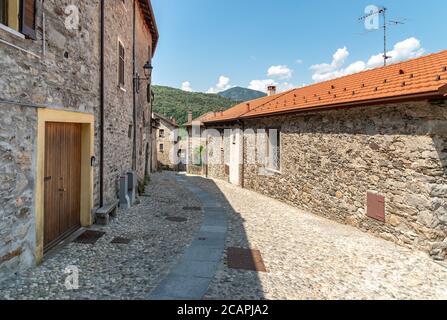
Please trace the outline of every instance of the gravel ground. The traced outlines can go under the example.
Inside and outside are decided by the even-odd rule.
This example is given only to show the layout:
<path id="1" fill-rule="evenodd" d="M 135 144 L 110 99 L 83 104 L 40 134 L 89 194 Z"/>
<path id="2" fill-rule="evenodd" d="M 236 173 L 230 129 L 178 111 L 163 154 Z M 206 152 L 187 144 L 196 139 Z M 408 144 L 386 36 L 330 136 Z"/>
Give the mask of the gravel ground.
<path id="1" fill-rule="evenodd" d="M 192 177 L 196 184 L 213 192 L 225 203 L 230 216 L 230 224 L 227 241 L 227 247 L 238 247 L 256 249 L 261 251 L 268 273 L 262 273 L 229 269 L 226 265 L 226 257 L 223 258 L 218 271 L 205 297 L 207 299 L 412 299 L 447 299 L 447 269 L 430 259 L 425 253 L 412 251 L 355 229 L 302 211 L 280 202 L 247 190 L 241 189 L 221 181 L 213 181 Z"/>
<path id="2" fill-rule="evenodd" d="M 203 216 L 201 211 L 186 211 L 183 207 L 201 206 L 191 193 L 178 185 L 172 173 L 154 174 L 146 192 L 150 197 L 140 197 L 141 204 L 127 211 L 120 211 L 117 218 L 105 227 L 93 227 L 107 233 L 95 245 L 70 243 L 46 260 L 38 267 L 26 273 L 0 284 L 0 299 L 147 299 L 151 289 L 157 286 L 177 261 L 201 225 Z M 67 276 L 64 272 L 65 268 L 72 264 L 80 269 L 79 290 L 67 291 L 64 284 Z M 133 240 L 127 245 L 110 243 L 114 237 L 125 237 Z M 167 216 L 185 217 L 189 221 L 180 223 L 166 221 Z"/>

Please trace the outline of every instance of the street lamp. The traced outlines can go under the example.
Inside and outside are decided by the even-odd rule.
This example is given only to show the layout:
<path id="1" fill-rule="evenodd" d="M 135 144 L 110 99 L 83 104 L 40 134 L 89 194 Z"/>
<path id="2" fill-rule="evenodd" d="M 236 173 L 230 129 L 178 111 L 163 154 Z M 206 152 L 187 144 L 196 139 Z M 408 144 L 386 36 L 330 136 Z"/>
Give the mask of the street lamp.
<path id="1" fill-rule="evenodd" d="M 137 94 L 140 90 L 140 83 L 144 81 L 148 81 L 147 90 L 147 101 L 150 102 L 151 100 L 151 91 L 150 87 L 153 69 L 153 67 L 150 61 L 147 61 L 145 65 L 143 67 L 145 77 L 140 77 L 138 73 L 136 75 L 134 79 Z"/>
<path id="2" fill-rule="evenodd" d="M 146 78 L 146 80 L 150 80 L 152 75 L 153 67 L 150 61 L 149 61 L 143 66 L 145 67 L 143 67 Z"/>

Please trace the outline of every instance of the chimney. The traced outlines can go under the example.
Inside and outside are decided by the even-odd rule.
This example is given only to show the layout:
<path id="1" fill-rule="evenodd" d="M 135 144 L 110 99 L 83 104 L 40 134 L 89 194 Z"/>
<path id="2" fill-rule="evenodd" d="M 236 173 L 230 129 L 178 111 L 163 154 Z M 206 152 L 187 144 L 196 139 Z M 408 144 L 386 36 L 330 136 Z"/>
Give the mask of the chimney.
<path id="1" fill-rule="evenodd" d="M 188 111 L 188 123 L 191 123 L 193 119 L 193 115 L 192 111 Z"/>
<path id="2" fill-rule="evenodd" d="M 277 87 L 275 86 L 268 86 L 267 91 L 268 89 L 268 96 L 271 96 L 276 94 L 276 91 Z"/>

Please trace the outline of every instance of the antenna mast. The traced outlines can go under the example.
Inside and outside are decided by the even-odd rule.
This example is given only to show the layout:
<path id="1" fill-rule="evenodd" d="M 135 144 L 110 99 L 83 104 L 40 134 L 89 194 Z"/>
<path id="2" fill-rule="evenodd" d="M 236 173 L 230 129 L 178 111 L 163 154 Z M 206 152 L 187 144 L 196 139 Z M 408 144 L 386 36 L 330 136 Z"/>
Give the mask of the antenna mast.
<path id="1" fill-rule="evenodd" d="M 399 24 L 404 24 L 403 22 L 397 21 L 387 20 L 387 8 L 385 7 L 381 7 L 376 11 L 359 18 L 359 20 L 363 21 L 370 17 L 374 16 L 378 16 L 381 15 L 383 19 L 383 26 L 382 26 L 384 33 L 384 38 L 383 36 L 384 42 L 384 53 L 383 51 L 384 66 L 388 65 L 387 64 L 387 60 L 393 57 L 387 55 L 387 38 L 388 24 L 389 22 L 396 25 Z"/>

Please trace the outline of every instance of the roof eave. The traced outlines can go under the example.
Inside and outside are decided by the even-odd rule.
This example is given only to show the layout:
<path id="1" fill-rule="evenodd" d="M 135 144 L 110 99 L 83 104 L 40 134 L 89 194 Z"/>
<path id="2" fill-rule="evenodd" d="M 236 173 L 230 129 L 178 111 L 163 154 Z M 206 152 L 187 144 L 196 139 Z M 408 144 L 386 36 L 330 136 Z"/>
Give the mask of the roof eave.
<path id="1" fill-rule="evenodd" d="M 267 113 L 251 115 L 243 115 L 237 118 L 217 120 L 213 121 L 206 121 L 205 124 L 208 125 L 237 122 L 239 120 L 260 118 L 286 114 L 305 112 L 326 110 L 330 109 L 349 108 L 353 107 L 375 105 L 400 102 L 417 101 L 438 98 L 447 98 L 447 85 L 445 85 L 438 90 L 422 93 L 393 97 L 369 100 L 365 100 L 352 102 L 327 105 L 317 107 L 313 106 L 297 109 L 293 109 L 281 111 L 275 111 Z"/>
<path id="2" fill-rule="evenodd" d="M 139 0 L 140 5 L 141 3 L 142 10 L 146 17 L 146 23 L 152 36 L 152 56 L 156 55 L 155 54 L 158 43 L 159 38 L 159 34 L 155 16 L 151 2 L 151 0 Z"/>
<path id="3" fill-rule="evenodd" d="M 377 99 L 369 100 L 358 101 L 354 102 L 320 106 L 321 107 L 309 107 L 297 109 L 286 110 L 278 112 L 265 113 L 263 114 L 242 116 L 241 119 L 250 119 L 266 117 L 270 117 L 278 115 L 297 113 L 305 112 L 320 111 L 332 109 L 353 108 L 353 107 L 366 106 L 386 104 L 393 103 L 400 103 L 412 101 L 418 101 L 430 99 L 443 98 L 445 99 L 446 96 L 440 93 L 440 89 L 436 91 L 434 91 L 423 93 L 415 94 L 393 97 Z"/>

